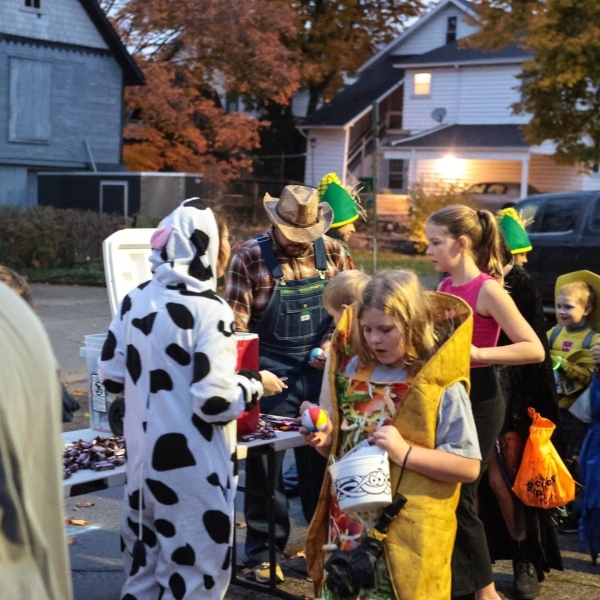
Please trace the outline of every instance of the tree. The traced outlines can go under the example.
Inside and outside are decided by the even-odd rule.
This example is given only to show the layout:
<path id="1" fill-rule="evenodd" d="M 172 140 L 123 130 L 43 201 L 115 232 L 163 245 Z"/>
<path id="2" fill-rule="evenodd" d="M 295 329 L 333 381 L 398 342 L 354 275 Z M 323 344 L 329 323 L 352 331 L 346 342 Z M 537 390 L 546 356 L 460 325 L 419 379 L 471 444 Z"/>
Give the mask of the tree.
<path id="1" fill-rule="evenodd" d="M 308 116 L 315 111 L 321 98 L 331 99 L 342 86 L 344 74 L 351 75 L 379 49 L 396 37 L 408 19 L 419 15 L 425 4 L 422 0 L 315 0 L 286 0 L 296 14 L 296 34 L 286 37 L 288 49 L 298 52 L 302 87 L 306 87 L 310 93 Z"/>
<path id="2" fill-rule="evenodd" d="M 516 114 L 532 114 L 531 121 L 522 128 L 527 142 L 536 145 L 551 139 L 556 145 L 556 160 L 564 164 L 578 164 L 588 168 L 600 162 L 600 2 L 596 0 L 483 0 L 479 6 L 479 18 L 482 28 L 467 44 L 497 49 L 516 42 L 531 53 L 532 59 L 524 64 L 520 80 L 521 101 L 511 107 Z"/>
<path id="3" fill-rule="evenodd" d="M 299 72 L 294 62 L 296 55 L 282 44 L 281 35 L 294 36 L 293 14 L 289 8 L 268 0 L 229 0 L 225 2 L 210 0 L 130 0 L 117 11 L 110 0 L 105 3 L 128 48 L 143 69 L 148 84 L 144 87 L 126 89 L 126 108 L 139 119 L 125 127 L 124 159 L 128 167 L 137 170 L 202 171 L 207 181 L 220 183 L 238 176 L 241 170 L 252 167 L 247 153 L 259 145 L 259 130 L 265 123 L 239 112 L 227 112 L 221 104 L 220 96 L 255 96 L 267 102 L 286 103 L 298 86 Z"/>

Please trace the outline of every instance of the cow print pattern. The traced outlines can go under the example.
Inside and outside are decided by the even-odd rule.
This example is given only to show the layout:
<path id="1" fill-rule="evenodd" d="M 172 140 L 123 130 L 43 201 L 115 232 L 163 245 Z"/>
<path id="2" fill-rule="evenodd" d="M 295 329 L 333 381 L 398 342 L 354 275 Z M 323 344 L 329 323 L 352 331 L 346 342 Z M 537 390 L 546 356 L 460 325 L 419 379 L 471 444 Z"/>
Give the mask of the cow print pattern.
<path id="1" fill-rule="evenodd" d="M 233 315 L 229 306 L 212 290 L 212 283 L 202 284 L 202 279 L 214 277 L 208 257 L 215 247 L 206 232 L 212 231 L 195 222 L 193 226 L 180 233 L 179 243 L 169 243 L 163 259 L 173 261 L 173 270 L 162 280 L 160 270 L 170 270 L 168 261 L 154 271 L 154 279 L 139 286 L 125 297 L 108 333 L 99 363 L 101 379 L 108 391 L 119 393 L 124 390 L 129 415 L 134 415 L 133 421 L 125 425 L 128 438 L 127 489 L 120 543 L 127 578 L 122 593 L 122 600 L 142 600 L 152 590 L 150 600 L 165 597 L 186 600 L 193 591 L 208 600 L 221 600 L 228 585 L 232 559 L 231 539 L 237 470 L 235 447 L 230 431 L 225 431 L 247 404 L 254 401 L 261 388 L 257 375 L 249 372 L 241 376 L 235 374 L 235 343 Z M 196 199 L 188 201 L 182 210 L 193 215 L 210 214 L 203 202 Z M 175 254 L 184 246 L 191 254 L 187 262 Z M 167 565 L 161 577 L 162 587 L 157 580 L 157 564 Z"/>

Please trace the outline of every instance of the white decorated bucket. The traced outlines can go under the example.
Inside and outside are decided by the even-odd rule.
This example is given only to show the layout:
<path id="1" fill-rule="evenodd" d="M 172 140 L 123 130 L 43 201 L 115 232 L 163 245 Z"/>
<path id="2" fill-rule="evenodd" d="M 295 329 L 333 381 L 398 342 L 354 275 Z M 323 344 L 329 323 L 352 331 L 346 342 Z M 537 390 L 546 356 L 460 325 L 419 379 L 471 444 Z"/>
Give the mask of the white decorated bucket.
<path id="1" fill-rule="evenodd" d="M 329 469 L 339 505 L 341 510 L 348 513 L 366 512 L 376 510 L 388 506 L 392 500 L 389 462 L 387 452 L 365 441 L 346 454 L 341 460 L 330 465 Z"/>

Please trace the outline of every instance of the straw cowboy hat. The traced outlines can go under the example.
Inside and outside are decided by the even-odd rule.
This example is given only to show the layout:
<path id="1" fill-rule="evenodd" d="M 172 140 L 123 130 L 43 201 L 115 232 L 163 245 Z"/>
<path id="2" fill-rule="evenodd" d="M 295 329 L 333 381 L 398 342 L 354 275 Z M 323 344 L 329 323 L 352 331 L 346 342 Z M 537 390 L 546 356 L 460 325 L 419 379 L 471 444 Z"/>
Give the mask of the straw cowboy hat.
<path id="1" fill-rule="evenodd" d="M 563 285 L 577 281 L 582 281 L 588 284 L 596 293 L 596 300 L 592 310 L 586 319 L 587 323 L 593 327 L 596 331 L 600 331 L 600 276 L 587 270 L 582 270 L 561 275 L 557 278 L 555 286 L 555 299 Z"/>
<path id="2" fill-rule="evenodd" d="M 323 236 L 330 227 L 333 219 L 333 212 L 329 204 L 325 202 L 319 203 L 318 191 L 314 188 L 298 185 L 291 185 L 284 188 L 279 198 L 273 198 L 267 193 L 264 198 L 264 204 L 267 214 L 270 219 L 290 241 L 300 243 L 309 243 Z"/>

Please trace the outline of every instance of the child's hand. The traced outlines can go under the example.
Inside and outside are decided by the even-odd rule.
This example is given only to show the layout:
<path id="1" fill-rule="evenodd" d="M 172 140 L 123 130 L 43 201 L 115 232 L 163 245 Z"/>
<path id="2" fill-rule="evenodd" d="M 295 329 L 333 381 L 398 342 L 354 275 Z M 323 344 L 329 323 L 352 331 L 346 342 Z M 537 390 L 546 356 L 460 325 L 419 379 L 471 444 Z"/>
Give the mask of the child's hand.
<path id="1" fill-rule="evenodd" d="M 332 435 L 333 427 L 330 419 L 328 419 L 325 429 L 323 431 L 311 432 L 302 427 L 298 430 L 304 437 L 306 443 L 315 449 L 323 456 L 327 458 L 330 453 L 332 442 Z"/>
<path id="2" fill-rule="evenodd" d="M 282 392 L 287 386 L 279 377 L 271 372 L 266 370 L 263 370 L 259 372 L 261 376 L 262 383 L 264 391 L 263 396 L 266 397 L 274 395 Z"/>
<path id="3" fill-rule="evenodd" d="M 400 465 L 402 465 L 410 446 L 396 428 L 390 425 L 386 425 L 375 431 L 371 439 L 376 446 L 388 452 L 390 460 Z"/>
<path id="4" fill-rule="evenodd" d="M 595 345 L 594 346 L 592 350 L 592 355 L 593 361 L 596 365 L 600 364 L 600 343 L 599 343 Z"/>
<path id="5" fill-rule="evenodd" d="M 310 366 L 319 370 L 323 370 L 326 364 L 326 360 L 330 350 L 331 343 L 328 341 L 322 343 L 320 347 L 323 353 L 309 361 Z"/>

